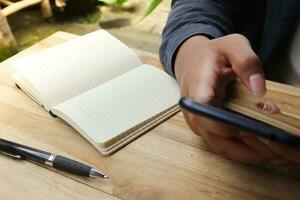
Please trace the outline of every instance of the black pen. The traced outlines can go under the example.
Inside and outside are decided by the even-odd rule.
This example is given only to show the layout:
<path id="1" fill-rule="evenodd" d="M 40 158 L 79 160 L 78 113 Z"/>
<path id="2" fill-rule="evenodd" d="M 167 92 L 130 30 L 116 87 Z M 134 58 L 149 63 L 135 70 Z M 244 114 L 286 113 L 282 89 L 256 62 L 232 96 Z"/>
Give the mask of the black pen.
<path id="1" fill-rule="evenodd" d="M 58 155 L 57 155 L 40 150 L 29 147 L 2 139 L 0 139 L 0 152 L 7 155 L 17 159 L 23 159 L 50 166 L 63 171 L 82 176 L 91 177 L 110 178 L 101 172 L 96 169 L 84 164 L 74 160 Z"/>

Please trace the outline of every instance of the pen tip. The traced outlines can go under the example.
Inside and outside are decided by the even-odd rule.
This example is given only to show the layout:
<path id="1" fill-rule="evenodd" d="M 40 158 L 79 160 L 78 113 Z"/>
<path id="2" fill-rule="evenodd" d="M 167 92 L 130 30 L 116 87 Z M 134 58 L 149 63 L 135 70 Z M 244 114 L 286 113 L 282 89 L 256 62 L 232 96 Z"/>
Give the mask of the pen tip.
<path id="1" fill-rule="evenodd" d="M 92 168 L 89 175 L 91 177 L 100 177 L 105 179 L 109 179 L 110 178 L 99 171 L 93 168 Z"/>
<path id="2" fill-rule="evenodd" d="M 109 176 L 104 175 L 104 179 L 109 179 Z"/>

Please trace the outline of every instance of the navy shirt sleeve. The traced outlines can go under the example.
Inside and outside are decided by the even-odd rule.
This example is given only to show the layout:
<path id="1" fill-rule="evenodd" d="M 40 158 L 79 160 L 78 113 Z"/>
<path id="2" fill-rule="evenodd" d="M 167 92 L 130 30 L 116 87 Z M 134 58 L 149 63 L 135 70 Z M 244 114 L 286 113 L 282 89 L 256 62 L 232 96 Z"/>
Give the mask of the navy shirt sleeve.
<path id="1" fill-rule="evenodd" d="M 174 76 L 173 69 L 173 63 L 177 50 L 184 41 L 190 37 L 196 35 L 204 35 L 213 38 L 220 37 L 234 32 L 235 27 L 242 5 L 242 1 L 236 0 L 172 0 L 172 8 L 168 18 L 168 20 L 163 32 L 162 39 L 162 44 L 160 48 L 160 59 L 166 70 L 170 75 Z"/>

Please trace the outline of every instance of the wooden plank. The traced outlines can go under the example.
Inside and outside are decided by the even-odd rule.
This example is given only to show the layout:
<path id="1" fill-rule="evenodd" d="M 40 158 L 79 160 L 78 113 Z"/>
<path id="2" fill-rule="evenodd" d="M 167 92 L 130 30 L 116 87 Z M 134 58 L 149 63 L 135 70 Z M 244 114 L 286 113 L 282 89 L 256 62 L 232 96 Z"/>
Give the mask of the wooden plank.
<path id="1" fill-rule="evenodd" d="M 230 161 L 213 154 L 200 137 L 194 135 L 185 123 L 181 112 L 180 113 L 111 156 L 107 157 L 103 156 L 72 128 L 61 120 L 52 118 L 40 107 L 19 90 L 15 88 L 11 78 L 12 72 L 6 61 L 0 68 L 0 137 L 73 158 L 94 166 L 102 170 L 110 176 L 112 180 L 108 182 L 97 179 L 91 179 L 83 178 L 49 168 L 42 168 L 27 162 L 20 162 L 1 156 L 0 185 L 5 185 L 7 178 L 11 184 L 16 182 L 18 187 L 26 191 L 20 195 L 13 184 L 6 185 L 4 189 L 0 189 L 2 195 L 11 199 L 39 199 L 39 188 L 45 197 L 52 197 L 55 190 L 55 199 L 96 199 L 112 195 L 122 199 L 250 199 L 299 199 L 300 180 L 295 179 L 277 174 L 262 168 L 252 167 Z M 37 50 L 42 49 L 75 37 L 75 36 L 61 32 L 54 35 L 22 53 L 18 57 Z M 147 63 L 158 63 L 157 59 L 151 54 L 138 52 Z M 10 168 L 19 171 L 19 176 L 8 172 Z M 41 177 L 32 173 L 37 170 Z M 7 165 L 8 169 L 2 169 Z M 39 185 L 44 186 L 41 190 Z"/>
<path id="2" fill-rule="evenodd" d="M 53 16 L 52 8 L 51 7 L 50 0 L 42 0 L 41 5 L 42 13 L 44 18 L 49 18 Z"/>
<path id="3" fill-rule="evenodd" d="M 21 0 L 23 1 L 19 1 L 12 4 L 6 7 L 2 10 L 4 16 L 6 16 L 6 17 L 18 11 L 31 6 L 38 4 L 42 2 L 42 0 Z"/>
<path id="4" fill-rule="evenodd" d="M 6 17 L 3 13 L 3 11 L 0 5 L 0 62 L 6 59 L 11 56 L 17 51 L 16 42 L 6 18 Z"/>
<path id="5" fill-rule="evenodd" d="M 19 162 L 9 158 L 0 155 L 0 161 L 1 163 L 0 168 L 1 174 L 0 172 L 1 184 L 0 191 L 1 195 L 1 199 L 12 199 L 16 200 L 33 199 L 47 200 L 52 199 L 70 200 L 79 199 L 85 200 L 100 199 L 119 199 L 111 195 L 94 189 L 86 185 L 80 184 L 76 181 L 62 176 L 57 176 L 56 172 L 51 172 L 34 164 L 25 161 Z M 109 184 L 102 181 L 98 179 L 98 184 Z"/>
<path id="6" fill-rule="evenodd" d="M 187 193 L 196 199 L 197 196 L 209 199 L 210 197 L 230 199 L 243 194 L 245 199 L 264 199 L 281 195 L 285 198 L 294 199 L 298 199 L 298 193 L 299 181 L 293 180 L 273 174 L 264 170 L 244 166 L 224 159 L 210 152 L 202 151 L 196 144 L 194 148 L 188 144 L 196 141 L 190 141 L 183 143 L 161 136 L 162 129 L 169 130 L 170 125 L 177 126 L 175 121 L 169 121 L 138 140 L 129 145 L 121 151 L 110 157 L 103 157 L 82 138 L 78 135 L 74 133 L 73 129 L 64 124 L 58 124 L 56 119 L 39 118 L 39 124 L 33 124 L 38 117 L 8 106 L 4 104 L 0 104 L 1 121 L 0 128 L 2 137 L 56 153 L 62 153 L 67 156 L 83 161 L 102 169 L 111 176 L 111 182 L 113 186 L 103 184 L 99 184 L 98 180 L 89 180 L 67 174 L 57 170 L 58 173 L 76 180 L 79 182 L 109 193 L 113 191 L 118 196 L 127 199 L 137 198 L 140 199 L 153 199 L 162 189 L 169 199 L 180 197 L 184 198 Z M 172 191 L 177 189 L 178 185 L 186 192 L 181 194 Z M 174 138 L 182 134 L 182 132 L 176 132 L 172 134 Z M 18 122 L 15 122 L 15 114 L 19 115 Z M 207 192 L 199 191 L 199 188 L 207 190 Z M 185 131 L 186 136 L 193 133 Z M 74 146 L 81 147 L 79 152 Z M 159 179 L 160 184 L 158 187 L 156 179 Z M 201 138 L 190 138 L 197 141 Z M 195 188 L 189 188 L 191 184 Z M 187 185 L 184 188 L 182 184 Z M 276 190 L 271 193 L 270 190 Z M 13 123 L 14 128 L 11 127 Z"/>
<path id="7" fill-rule="evenodd" d="M 278 127 L 288 131 L 296 135 L 300 136 L 300 88 L 297 88 L 286 85 L 273 82 L 267 80 L 267 92 L 265 96 L 261 97 L 257 97 L 253 95 L 239 82 L 235 82 L 229 89 L 230 91 L 229 96 L 225 104 L 227 108 L 243 113 L 247 115 Z"/>
<path id="8" fill-rule="evenodd" d="M 7 0 L 0 0 L 0 3 L 6 6 L 12 5 L 14 2 Z"/>

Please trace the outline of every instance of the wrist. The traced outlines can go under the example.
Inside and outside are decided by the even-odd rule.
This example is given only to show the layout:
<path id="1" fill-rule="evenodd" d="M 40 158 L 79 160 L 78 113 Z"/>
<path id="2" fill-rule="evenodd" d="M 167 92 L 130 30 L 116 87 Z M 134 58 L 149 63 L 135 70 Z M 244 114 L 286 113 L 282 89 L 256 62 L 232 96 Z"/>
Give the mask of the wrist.
<path id="1" fill-rule="evenodd" d="M 175 76 L 180 83 L 181 76 L 182 74 L 185 70 L 184 68 L 188 67 L 189 63 L 188 63 L 190 60 L 192 56 L 194 56 L 196 51 L 198 51 L 209 42 L 209 38 L 205 36 L 201 35 L 196 35 L 189 38 L 184 42 L 182 44 L 179 48 L 175 58 L 174 67 Z"/>

